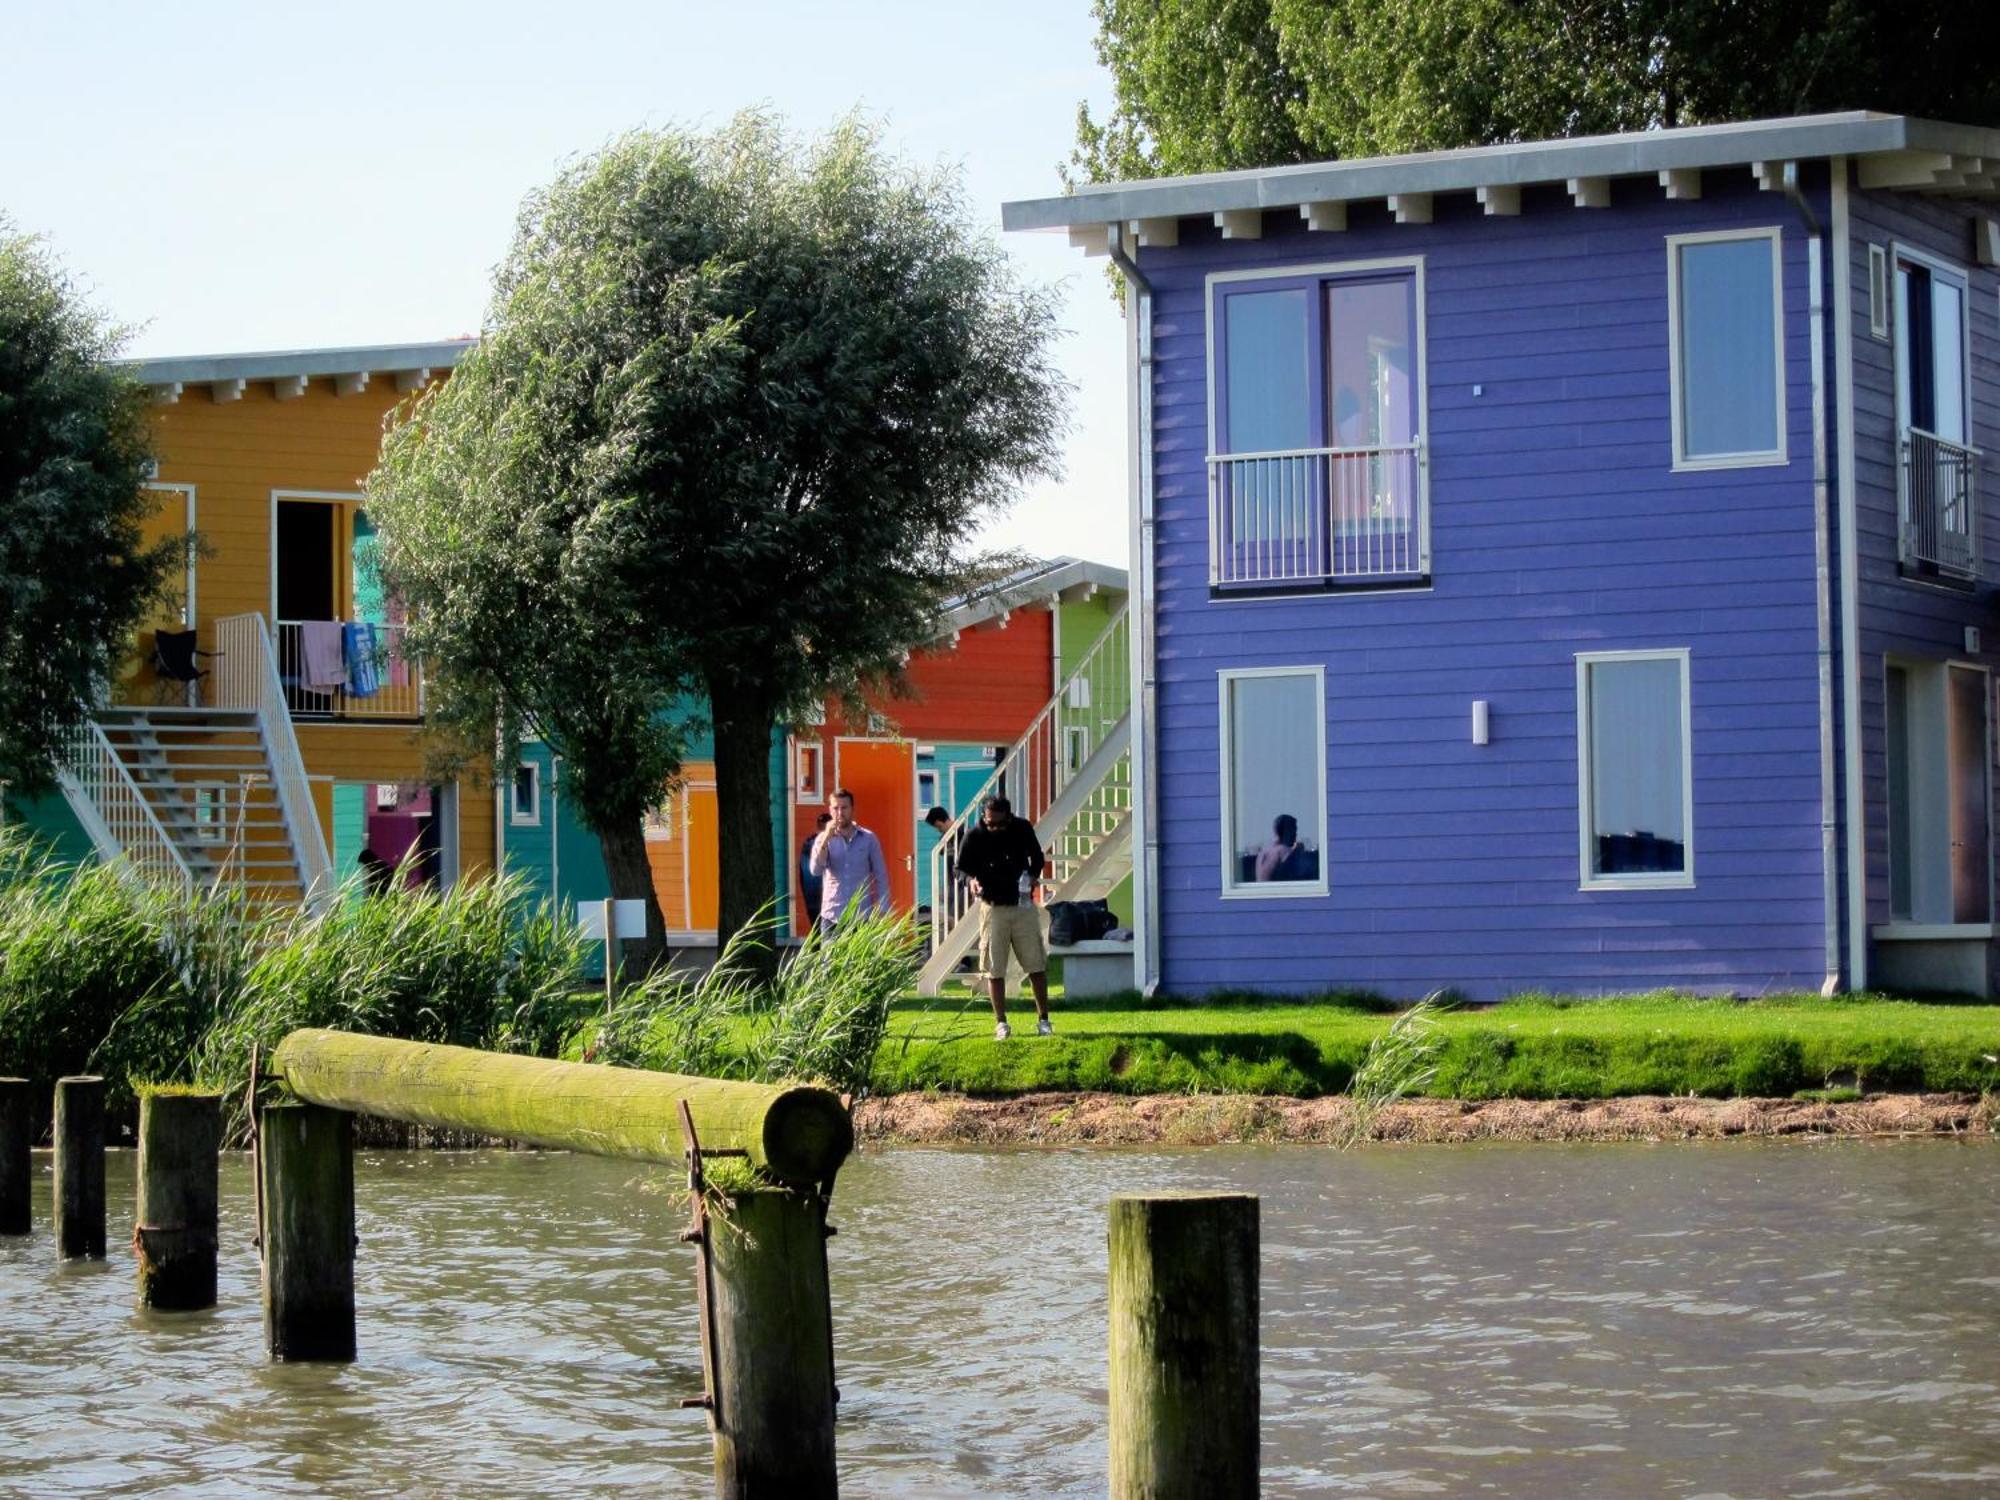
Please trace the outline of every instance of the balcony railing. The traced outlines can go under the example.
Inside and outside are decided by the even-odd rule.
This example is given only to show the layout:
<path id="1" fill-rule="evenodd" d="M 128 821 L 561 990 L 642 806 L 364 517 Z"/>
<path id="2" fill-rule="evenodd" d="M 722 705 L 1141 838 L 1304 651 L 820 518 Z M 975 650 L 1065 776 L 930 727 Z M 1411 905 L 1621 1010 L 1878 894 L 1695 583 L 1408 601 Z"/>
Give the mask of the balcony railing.
<path id="1" fill-rule="evenodd" d="M 276 626 L 277 665 L 287 708 L 293 717 L 356 720 L 417 720 L 423 715 L 423 682 L 419 664 L 409 658 L 404 651 L 404 626 L 376 624 L 355 628 L 344 623 L 279 621 Z"/>
<path id="2" fill-rule="evenodd" d="M 1901 443 L 1898 484 L 1901 560 L 1906 571 L 1959 582 L 1976 582 L 1979 572 L 1976 478 L 1981 452 L 1920 429 L 1905 430 Z"/>
<path id="3" fill-rule="evenodd" d="M 1325 448 L 1212 456 L 1208 461 L 1210 481 L 1210 582 L 1220 588 L 1364 585 L 1422 580 L 1429 572 L 1428 528 L 1424 489 L 1424 451 L 1420 440 L 1405 444 L 1358 448 Z"/>

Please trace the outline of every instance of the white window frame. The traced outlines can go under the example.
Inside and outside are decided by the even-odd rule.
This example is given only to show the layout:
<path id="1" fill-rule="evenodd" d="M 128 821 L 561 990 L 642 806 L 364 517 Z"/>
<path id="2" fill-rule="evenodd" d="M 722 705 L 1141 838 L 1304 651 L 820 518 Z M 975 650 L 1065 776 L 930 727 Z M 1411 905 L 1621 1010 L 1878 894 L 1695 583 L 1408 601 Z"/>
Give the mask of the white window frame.
<path id="1" fill-rule="evenodd" d="M 1780 226 L 1667 235 L 1668 325 L 1670 367 L 1670 424 L 1672 443 L 1672 468 L 1675 472 L 1785 465 L 1789 462 L 1785 364 L 1786 335 L 1783 300 L 1783 240 Z M 1680 293 L 1681 250 L 1685 246 L 1757 239 L 1770 240 L 1772 276 L 1776 446 L 1772 449 L 1721 454 L 1688 455 L 1682 401 L 1682 339 Z"/>
<path id="2" fill-rule="evenodd" d="M 1973 446 L 1975 398 L 1970 361 L 1971 328 L 1974 292 L 1969 268 L 1912 245 L 1892 240 L 1887 251 L 1889 302 L 1889 338 L 1892 354 L 1892 395 L 1896 403 L 1895 419 L 1898 442 L 1907 437 L 1911 424 L 1905 407 L 1908 390 L 1909 332 L 1893 315 L 1897 265 L 1906 261 L 1923 267 L 1934 279 L 1942 278 L 1954 285 L 1960 293 L 1963 315 L 1961 319 L 1960 380 L 1966 406 L 1966 446 Z"/>
<path id="3" fill-rule="evenodd" d="M 539 827 L 542 821 L 541 812 L 542 801 L 540 767 L 534 761 L 520 761 L 515 768 L 515 775 L 510 781 L 508 789 L 509 825 L 516 827 Z M 518 794 L 519 775 L 523 770 L 529 773 L 531 791 L 530 810 L 526 815 L 520 810 Z"/>
<path id="4" fill-rule="evenodd" d="M 796 804 L 811 805 L 823 802 L 825 797 L 825 747 L 816 740 L 794 740 L 792 749 L 793 795 Z M 805 772 L 807 756 L 811 757 L 812 774 L 808 776 Z"/>
<path id="5" fill-rule="evenodd" d="M 191 783 L 191 805 L 194 841 L 202 843 L 223 843 L 230 839 L 231 789 L 228 782 L 208 780 Z"/>
<path id="6" fill-rule="evenodd" d="M 1327 723 L 1324 664 L 1305 664 L 1288 666 L 1218 669 L 1219 808 L 1221 897 L 1225 900 L 1277 900 L 1323 898 L 1329 894 L 1331 856 L 1327 783 Z M 1310 826 L 1318 836 L 1320 874 L 1316 881 L 1240 882 L 1236 874 L 1238 832 L 1234 826 L 1233 761 L 1231 734 L 1231 692 L 1233 683 L 1247 678 L 1310 677 L 1314 684 L 1318 805 L 1312 821 L 1300 817 L 1301 828 Z"/>
<path id="7" fill-rule="evenodd" d="M 1579 889 L 1586 891 L 1685 889 L 1695 886 L 1696 851 L 1693 786 L 1691 691 L 1691 653 L 1688 647 L 1581 652 L 1576 654 L 1579 845 Z M 1684 867 L 1682 871 L 1609 875 L 1595 872 L 1592 794 L 1594 750 L 1591 741 L 1590 670 L 1594 665 L 1663 660 L 1677 663 L 1680 675 L 1680 707 Z"/>
<path id="8" fill-rule="evenodd" d="M 1888 248 L 1880 243 L 1869 243 L 1868 248 L 1869 328 L 1871 337 L 1886 342 L 1891 338 L 1891 319 L 1892 291 L 1890 278 Z"/>

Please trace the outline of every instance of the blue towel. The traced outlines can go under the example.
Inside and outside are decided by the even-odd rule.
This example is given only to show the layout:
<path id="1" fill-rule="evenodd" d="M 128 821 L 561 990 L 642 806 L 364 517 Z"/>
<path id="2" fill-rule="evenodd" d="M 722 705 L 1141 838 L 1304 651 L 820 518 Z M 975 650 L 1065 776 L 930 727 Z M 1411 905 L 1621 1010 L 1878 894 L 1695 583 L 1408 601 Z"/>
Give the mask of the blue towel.
<path id="1" fill-rule="evenodd" d="M 351 697 L 366 698 L 376 694 L 380 686 L 378 667 L 376 630 L 372 623 L 346 623 L 343 634 L 348 670 L 348 692 Z"/>

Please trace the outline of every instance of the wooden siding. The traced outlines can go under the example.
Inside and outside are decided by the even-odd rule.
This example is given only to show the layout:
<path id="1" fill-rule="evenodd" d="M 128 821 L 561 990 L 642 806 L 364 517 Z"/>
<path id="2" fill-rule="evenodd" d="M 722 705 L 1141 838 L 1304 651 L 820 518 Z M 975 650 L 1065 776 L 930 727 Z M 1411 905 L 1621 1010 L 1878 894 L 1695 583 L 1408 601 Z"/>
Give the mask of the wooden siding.
<path id="1" fill-rule="evenodd" d="M 897 689 L 867 693 L 866 704 L 902 737 L 918 740 L 1010 744 L 1020 736 L 1055 691 L 1053 614 L 1045 605 L 1014 610 L 1005 626 L 986 622 L 960 633 L 956 644 L 914 652 Z M 838 703 L 829 704 L 828 723 L 844 721 Z"/>
<path id="2" fill-rule="evenodd" d="M 1229 242 L 1184 222 L 1179 247 L 1141 252 L 1156 289 L 1155 382 L 1162 957 L 1164 987 L 1181 993 L 1240 986 L 1296 991 L 1355 985 L 1407 996 L 1446 986 L 1479 998 L 1543 988 L 1591 994 L 1671 985 L 1719 992 L 1818 987 L 1823 977 L 1809 332 L 1803 230 L 1782 195 L 1757 191 L 1748 173 L 1712 172 L 1701 201 L 1669 201 L 1648 181 L 1618 181 L 1609 210 L 1576 209 L 1558 190 L 1527 190 L 1519 217 L 1484 217 L 1469 197 L 1438 200 L 1432 225 L 1394 225 L 1381 205 L 1352 207 L 1347 232 L 1311 233 L 1268 214 L 1263 240 Z M 1250 600 L 1211 600 L 1208 584 L 1206 274 L 1414 256 L 1424 259 L 1433 587 L 1422 591 Z M 1575 652 L 1682 646 L 1690 649 L 1696 885 L 1686 890 L 1579 891 Z M 1666 235 L 1764 225 L 1782 230 L 1788 463 L 1781 467 L 1672 472 Z M 1317 663 L 1326 665 L 1329 895 L 1321 899 L 1221 899 L 1217 671 Z M 1471 704 L 1491 702 L 1492 744 L 1470 744 Z"/>
<path id="3" fill-rule="evenodd" d="M 2000 576 L 2000 476 L 1991 457 L 2000 446 L 2000 274 L 1973 263 L 1972 222 L 1980 213 L 1970 205 L 1904 193 L 1855 191 L 1850 194 L 1850 292 L 1853 333 L 1854 467 L 1859 548 L 1860 714 L 1865 813 L 1867 918 L 1869 925 L 1889 922 L 1890 884 L 1887 802 L 1885 656 L 1894 655 L 1932 661 L 1953 660 L 2000 670 L 2000 624 L 1988 591 L 1970 593 L 1905 579 L 1899 571 L 1897 491 L 1898 442 L 1893 341 L 1872 337 L 1869 322 L 1868 245 L 1901 244 L 1967 272 L 1971 368 L 1970 404 L 1971 442 L 1986 453 L 1978 475 L 1980 510 L 1978 522 L 1986 591 Z M 1966 653 L 1963 633 L 1967 625 L 1982 629 L 1982 653 Z"/>

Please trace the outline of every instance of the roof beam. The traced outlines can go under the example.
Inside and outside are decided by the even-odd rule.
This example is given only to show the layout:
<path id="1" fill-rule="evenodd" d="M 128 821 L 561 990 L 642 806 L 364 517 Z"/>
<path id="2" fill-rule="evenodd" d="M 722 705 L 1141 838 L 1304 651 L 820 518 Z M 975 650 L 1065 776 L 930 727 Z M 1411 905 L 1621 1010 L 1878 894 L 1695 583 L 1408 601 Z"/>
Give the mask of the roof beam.
<path id="1" fill-rule="evenodd" d="M 426 367 L 411 370 L 397 371 L 395 377 L 398 392 L 406 394 L 423 389 L 432 379 L 432 371 Z"/>
<path id="2" fill-rule="evenodd" d="M 280 401 L 299 399 L 304 395 L 308 384 L 308 378 L 302 375 L 275 378 L 272 383 L 274 395 Z"/>
<path id="3" fill-rule="evenodd" d="M 1520 212 L 1521 191 L 1518 185 L 1494 184 L 1481 186 L 1476 189 L 1476 196 L 1487 216 L 1518 216 Z"/>
<path id="4" fill-rule="evenodd" d="M 152 405 L 169 405 L 178 403 L 183 389 L 182 382 L 167 382 L 148 386 L 149 400 Z"/>
<path id="5" fill-rule="evenodd" d="M 1171 248 L 1177 246 L 1179 221 L 1177 216 L 1130 220 L 1130 232 L 1140 247 L 1153 248 Z"/>
<path id="6" fill-rule="evenodd" d="M 1702 192 L 1701 171 L 1695 168 L 1663 169 L 1658 174 L 1659 182 L 1669 200 L 1691 201 L 1700 199 Z"/>
<path id="7" fill-rule="evenodd" d="M 1860 160 L 1858 182 L 1863 189 L 1932 186 L 1939 174 L 1951 171 L 1953 159 L 1948 153 L 1913 151 L 1895 151 L 1866 156 Z"/>
<path id="8" fill-rule="evenodd" d="M 212 401 L 216 404 L 223 404 L 240 400 L 247 384 L 243 378 L 212 381 L 209 385 Z"/>
<path id="9" fill-rule="evenodd" d="M 1577 208 L 1606 208 L 1610 206 L 1610 182 L 1608 177 L 1601 176 L 1567 178 L 1567 190 Z"/>
<path id="10" fill-rule="evenodd" d="M 1214 221 L 1224 240 L 1260 240 L 1262 233 L 1262 211 L 1258 209 L 1216 211 Z"/>
<path id="11" fill-rule="evenodd" d="M 1299 213 L 1310 231 L 1340 232 L 1347 228 L 1348 204 L 1344 201 L 1335 200 L 1303 203 L 1299 207 Z"/>
<path id="12" fill-rule="evenodd" d="M 334 381 L 336 394 L 343 397 L 358 395 L 368 388 L 371 373 L 366 370 L 334 376 Z"/>
<path id="13" fill-rule="evenodd" d="M 1433 195 L 1425 192 L 1390 195 L 1387 202 L 1398 224 L 1428 224 L 1432 222 L 1433 210 Z"/>
<path id="14" fill-rule="evenodd" d="M 1109 235 L 1108 226 L 1102 225 L 1071 226 L 1068 231 L 1068 239 L 1072 248 L 1081 250 L 1089 257 L 1109 255 Z"/>
<path id="15" fill-rule="evenodd" d="M 1783 190 L 1787 167 L 1793 165 L 1783 160 L 1758 160 L 1750 164 L 1760 190 L 1768 192 Z"/>

